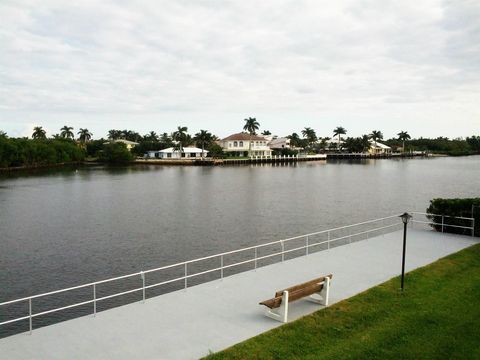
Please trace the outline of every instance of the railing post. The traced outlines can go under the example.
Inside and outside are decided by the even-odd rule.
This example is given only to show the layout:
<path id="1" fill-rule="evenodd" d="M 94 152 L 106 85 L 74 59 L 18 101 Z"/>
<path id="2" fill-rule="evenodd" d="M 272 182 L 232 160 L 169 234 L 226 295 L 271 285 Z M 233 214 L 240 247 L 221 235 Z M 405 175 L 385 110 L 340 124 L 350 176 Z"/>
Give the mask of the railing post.
<path id="1" fill-rule="evenodd" d="M 327 249 L 330 249 L 330 231 L 328 231 L 327 234 Z"/>
<path id="2" fill-rule="evenodd" d="M 257 268 L 257 247 L 255 247 L 254 264 L 255 272 Z"/>
<path id="3" fill-rule="evenodd" d="M 142 300 L 144 304 L 145 301 L 145 274 L 142 270 L 141 272 L 142 284 Z"/>
<path id="4" fill-rule="evenodd" d="M 472 237 L 476 236 L 475 235 L 474 230 L 475 232 L 475 218 L 472 217 Z"/>
<path id="5" fill-rule="evenodd" d="M 187 280 L 188 271 L 187 266 L 189 264 L 185 263 L 184 268 L 184 272 L 185 276 L 184 281 L 184 289 L 186 290 L 188 285 Z"/>
<path id="6" fill-rule="evenodd" d="M 31 335 L 33 330 L 32 319 L 32 300 L 33 299 L 29 298 L 29 327 L 30 335 Z"/>
<path id="7" fill-rule="evenodd" d="M 442 215 L 442 234 L 444 231 L 444 215 Z"/>
<path id="8" fill-rule="evenodd" d="M 223 281 L 224 273 L 223 267 L 224 265 L 224 258 L 222 254 L 221 256 L 221 278 Z"/>
<path id="9" fill-rule="evenodd" d="M 309 253 L 309 238 L 310 237 L 306 236 L 306 254 L 308 257 Z"/>
<path id="10" fill-rule="evenodd" d="M 281 241 L 282 255 L 282 262 L 284 262 L 284 243 L 285 242 Z"/>
<path id="11" fill-rule="evenodd" d="M 96 315 L 97 310 L 96 307 L 96 285 L 94 282 L 93 287 L 93 299 L 94 303 L 93 301 L 94 309 L 94 318 Z"/>

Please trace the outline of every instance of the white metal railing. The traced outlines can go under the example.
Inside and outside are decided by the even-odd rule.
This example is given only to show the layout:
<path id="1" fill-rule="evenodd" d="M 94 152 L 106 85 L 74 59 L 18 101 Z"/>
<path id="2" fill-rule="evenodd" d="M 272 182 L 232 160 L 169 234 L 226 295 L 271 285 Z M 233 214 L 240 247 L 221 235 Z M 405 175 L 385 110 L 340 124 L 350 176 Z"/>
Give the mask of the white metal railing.
<path id="1" fill-rule="evenodd" d="M 245 264 L 253 264 L 253 268 L 257 269 L 260 260 L 277 257 L 281 257 L 281 261 L 285 261 L 285 254 L 306 250 L 303 255 L 308 256 L 312 249 L 323 245 L 328 249 L 335 243 L 341 240 L 348 240 L 349 244 L 354 237 L 360 237 L 364 235 L 367 240 L 372 232 L 383 232 L 399 230 L 402 224 L 398 219 L 399 214 L 376 219 L 345 226 L 329 229 L 252 246 L 169 265 L 85 284 L 17 299 L 0 303 L 0 307 L 23 302 L 28 302 L 28 315 L 0 322 L 0 326 L 29 319 L 29 333 L 33 330 L 33 318 L 93 303 L 92 313 L 96 316 L 98 302 L 141 291 L 143 303 L 146 298 L 146 290 L 164 285 L 183 281 L 183 286 L 186 290 L 188 286 L 188 280 L 198 276 L 216 272 L 220 272 L 220 278 L 223 279 L 225 270 Z M 32 308 L 33 300 L 41 298 L 84 288 L 91 288 L 92 299 L 52 309 L 34 313 Z M 128 290 L 100 297 L 97 297 L 97 286 L 103 284 L 134 277 L 141 277 L 141 286 Z M 146 276 L 149 274 L 178 267 L 183 267 L 183 275 L 175 278 L 146 285 Z M 189 273 L 189 265 L 214 258 L 219 258 L 219 266 L 206 270 L 193 273 Z M 244 253 L 252 250 L 253 255 L 244 260 L 225 265 L 224 260 L 227 255 Z M 303 240 L 302 245 L 286 250 L 285 245 L 296 240 Z M 274 252 L 259 257 L 258 249 L 274 247 Z M 356 227 L 376 225 L 376 227 L 370 229 L 353 231 Z M 321 235 L 326 236 L 326 240 L 311 242 L 312 238 Z M 344 230 L 348 230 L 348 234 L 335 234 Z M 412 220 L 417 223 L 432 223 Z M 415 212 L 411 214 L 425 214 L 423 213 Z M 473 225 L 467 229 L 473 229 Z M 389 219 L 393 223 L 388 223 Z"/>
<path id="2" fill-rule="evenodd" d="M 462 217 L 454 216 L 439 214 L 434 214 L 422 212 L 415 212 L 410 212 L 410 214 L 413 215 L 412 224 L 416 223 L 421 224 L 425 224 L 433 227 L 438 226 L 441 230 L 442 233 L 446 231 L 447 228 L 451 228 L 464 229 L 469 231 L 472 237 L 474 236 L 475 232 L 475 219 L 472 217 Z M 462 220 L 470 223 L 469 226 L 465 226 L 454 224 L 448 222 L 449 219 Z M 427 218 L 427 221 L 417 220 L 416 217 L 418 215 Z M 439 219 L 442 222 L 438 222 L 435 218 Z M 433 220 L 429 220 L 429 216 L 433 218 Z"/>
<path id="3" fill-rule="evenodd" d="M 297 236 L 231 251 L 221 253 L 178 263 L 107 279 L 39 294 L 9 301 L 0 303 L 0 307 L 22 302 L 28 302 L 28 315 L 0 322 L 0 326 L 17 322 L 28 319 L 30 333 L 33 329 L 33 318 L 93 303 L 93 316 L 97 315 L 97 302 L 137 292 L 142 292 L 142 301 L 146 300 L 145 291 L 150 289 L 164 285 L 183 281 L 184 288 L 188 288 L 188 279 L 215 272 L 220 272 L 220 278 L 223 279 L 225 270 L 245 264 L 252 264 L 255 270 L 258 266 L 259 261 L 275 257 L 281 257 L 281 261 L 285 261 L 285 255 L 296 251 L 305 250 L 307 256 L 312 248 L 324 245 L 328 250 L 332 244 L 343 239 L 348 239 L 349 244 L 353 237 L 364 235 L 368 238 L 370 233 L 383 231 L 397 227 L 402 223 L 397 221 L 392 224 L 385 225 L 384 222 L 398 217 L 398 215 L 391 216 L 359 223 Z M 34 313 L 32 308 L 33 300 L 84 288 L 91 288 L 92 299 L 44 311 Z M 135 277 L 141 277 L 141 286 L 128 290 L 100 297 L 96 297 L 98 285 Z M 183 266 L 183 276 L 177 277 L 152 284 L 146 286 L 146 278 L 147 274 L 175 268 Z M 189 265 L 214 258 L 219 258 L 219 266 L 199 272 L 189 273 Z M 252 250 L 253 257 L 225 265 L 224 260 L 227 255 L 244 253 Z M 355 232 L 351 229 L 364 225 L 370 225 L 382 222 L 382 226 Z M 266 255 L 258 256 L 259 249 L 278 246 L 278 250 Z M 290 249 L 284 248 L 287 243 L 303 239 L 304 244 Z M 327 240 L 311 242 L 312 237 L 326 234 Z M 338 231 L 349 229 L 348 235 L 333 236 Z"/>

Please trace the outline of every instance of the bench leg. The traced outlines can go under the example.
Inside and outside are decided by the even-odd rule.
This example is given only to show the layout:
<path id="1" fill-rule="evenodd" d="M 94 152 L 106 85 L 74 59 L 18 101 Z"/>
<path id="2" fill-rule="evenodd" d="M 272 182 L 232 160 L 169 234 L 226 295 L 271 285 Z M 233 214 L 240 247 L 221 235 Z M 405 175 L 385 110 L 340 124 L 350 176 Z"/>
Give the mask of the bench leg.
<path id="1" fill-rule="evenodd" d="M 288 291 L 284 291 L 283 294 L 282 298 L 282 302 L 279 308 L 277 309 L 267 309 L 265 315 L 273 319 L 281 322 L 286 323 L 288 319 L 288 300 L 289 298 Z"/>
<path id="2" fill-rule="evenodd" d="M 311 295 L 308 299 L 313 302 L 326 306 L 328 306 L 329 302 L 329 293 L 330 283 L 331 279 L 327 276 L 324 281 L 324 285 L 321 291 L 317 293 Z"/>

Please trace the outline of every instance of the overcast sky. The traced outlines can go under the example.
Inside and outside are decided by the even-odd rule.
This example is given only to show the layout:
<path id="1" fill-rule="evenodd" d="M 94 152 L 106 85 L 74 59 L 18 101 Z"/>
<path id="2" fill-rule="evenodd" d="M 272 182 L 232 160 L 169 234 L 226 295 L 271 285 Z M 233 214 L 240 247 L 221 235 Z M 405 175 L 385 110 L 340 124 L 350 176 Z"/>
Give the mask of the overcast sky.
<path id="1" fill-rule="evenodd" d="M 386 137 L 394 136 L 402 129 L 414 136 L 441 136 L 456 137 L 480 134 L 480 0 L 442 2 L 437 0 L 393 1 L 248 0 L 90 1 L 43 1 L 0 0 L 0 129 L 12 136 L 29 136 L 34 125 L 42 125 L 51 135 L 64 125 L 91 129 L 95 138 L 107 135 L 108 129 L 133 129 L 143 134 L 150 131 L 171 132 L 179 125 L 188 126 L 190 133 L 206 129 L 221 137 L 241 130 L 246 117 L 256 117 L 262 129 L 267 129 L 278 135 L 300 132 L 303 127 L 313 127 L 320 136 L 330 136 L 335 126 L 344 126 L 352 137 L 380 129 Z"/>

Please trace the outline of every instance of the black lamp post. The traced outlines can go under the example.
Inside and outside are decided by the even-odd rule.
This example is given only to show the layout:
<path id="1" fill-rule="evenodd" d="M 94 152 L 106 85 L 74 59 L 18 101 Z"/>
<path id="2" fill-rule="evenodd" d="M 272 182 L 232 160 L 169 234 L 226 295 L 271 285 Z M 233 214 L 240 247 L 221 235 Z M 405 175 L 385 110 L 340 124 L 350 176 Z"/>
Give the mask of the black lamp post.
<path id="1" fill-rule="evenodd" d="M 400 216 L 404 225 L 403 245 L 402 266 L 401 285 L 401 289 L 403 292 L 404 288 L 404 283 L 405 265 L 406 245 L 407 224 L 412 217 L 411 215 L 406 212 Z"/>

